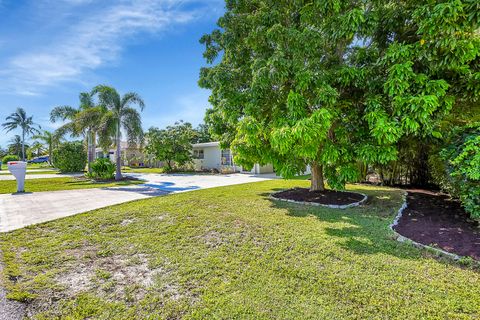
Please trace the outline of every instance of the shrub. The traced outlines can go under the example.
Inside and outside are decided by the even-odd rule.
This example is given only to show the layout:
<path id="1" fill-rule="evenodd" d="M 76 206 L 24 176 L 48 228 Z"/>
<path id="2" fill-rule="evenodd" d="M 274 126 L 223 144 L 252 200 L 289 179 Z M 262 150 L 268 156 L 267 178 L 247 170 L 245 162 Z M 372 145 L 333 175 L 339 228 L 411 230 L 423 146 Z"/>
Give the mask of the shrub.
<path id="1" fill-rule="evenodd" d="M 461 128 L 456 129 L 448 144 L 440 153 L 439 157 L 431 157 L 430 164 L 435 182 L 440 185 L 442 189 L 448 192 L 453 196 L 460 199 L 466 211 L 470 214 L 472 218 L 480 219 L 480 124 L 476 124 Z"/>
<path id="2" fill-rule="evenodd" d="M 2 162 L 4 164 L 6 164 L 11 161 L 19 161 L 19 157 L 15 155 L 7 155 L 3 157 Z"/>
<path id="3" fill-rule="evenodd" d="M 95 179 L 99 179 L 106 180 L 113 179 L 116 169 L 116 165 L 113 163 L 107 158 L 99 158 L 94 161 L 91 166 L 92 172 L 86 175 L 89 177 Z"/>
<path id="4" fill-rule="evenodd" d="M 60 144 L 58 148 L 53 151 L 54 166 L 62 172 L 79 172 L 84 170 L 87 162 L 87 154 L 84 147 L 83 143 L 79 141 L 72 142 L 67 142 Z"/>

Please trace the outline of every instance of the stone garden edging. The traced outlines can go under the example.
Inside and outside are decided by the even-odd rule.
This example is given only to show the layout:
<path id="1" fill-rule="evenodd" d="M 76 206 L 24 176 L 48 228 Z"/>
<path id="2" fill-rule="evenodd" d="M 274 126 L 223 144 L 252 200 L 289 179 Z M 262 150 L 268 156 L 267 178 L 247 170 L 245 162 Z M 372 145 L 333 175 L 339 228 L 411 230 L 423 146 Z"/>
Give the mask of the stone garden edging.
<path id="1" fill-rule="evenodd" d="M 302 201 L 298 201 L 286 199 L 283 199 L 275 197 L 276 194 L 290 190 L 294 189 L 296 188 L 291 188 L 293 189 L 287 189 L 275 192 L 270 194 L 269 198 L 274 200 L 281 201 L 298 204 L 304 205 L 317 206 L 326 207 L 334 209 L 345 209 L 358 206 L 362 204 L 368 199 L 367 195 L 362 193 L 349 191 L 348 192 L 362 195 L 364 198 L 361 200 L 350 204 L 344 205 L 332 205 L 322 204 L 314 202 Z"/>
<path id="2" fill-rule="evenodd" d="M 444 250 L 427 245 L 419 243 L 398 233 L 394 228 L 394 227 L 398 225 L 399 221 L 403 214 L 403 212 L 407 207 L 407 192 L 403 192 L 403 201 L 402 205 L 398 211 L 396 216 L 392 223 L 389 226 L 390 230 L 393 232 L 395 240 L 396 240 L 402 243 L 407 243 L 412 245 L 418 248 L 433 252 L 439 256 L 441 256 L 457 261 L 464 257 L 445 251 Z"/>

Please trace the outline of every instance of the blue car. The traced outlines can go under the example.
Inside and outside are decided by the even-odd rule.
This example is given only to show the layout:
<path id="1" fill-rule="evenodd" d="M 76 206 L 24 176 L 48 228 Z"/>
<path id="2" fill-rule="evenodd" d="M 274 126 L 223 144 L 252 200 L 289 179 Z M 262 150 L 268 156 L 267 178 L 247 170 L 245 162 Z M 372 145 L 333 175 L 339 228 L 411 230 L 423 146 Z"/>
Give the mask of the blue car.
<path id="1" fill-rule="evenodd" d="M 49 156 L 40 156 L 42 157 L 37 157 L 33 159 L 28 161 L 28 163 L 44 163 L 49 161 Z"/>

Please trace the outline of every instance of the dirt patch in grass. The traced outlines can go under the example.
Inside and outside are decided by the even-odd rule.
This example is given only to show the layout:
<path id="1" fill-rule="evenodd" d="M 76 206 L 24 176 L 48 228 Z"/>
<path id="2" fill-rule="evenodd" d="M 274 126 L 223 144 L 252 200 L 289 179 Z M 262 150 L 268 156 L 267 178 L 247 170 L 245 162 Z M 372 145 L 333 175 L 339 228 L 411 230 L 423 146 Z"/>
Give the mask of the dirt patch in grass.
<path id="1" fill-rule="evenodd" d="M 395 229 L 404 236 L 423 244 L 438 247 L 448 252 L 454 253 L 463 256 L 469 256 L 480 261 L 480 228 L 478 222 L 471 220 L 458 201 L 452 200 L 448 196 L 428 191 L 416 190 L 409 190 L 407 197 L 407 207 L 404 211 L 398 225 Z"/>
<path id="2" fill-rule="evenodd" d="M 296 188 L 288 190 L 273 195 L 275 198 L 291 200 L 302 202 L 310 202 L 322 204 L 327 205 L 348 205 L 362 200 L 364 197 L 363 195 L 356 193 L 341 191 L 326 190 L 324 191 L 310 191 L 306 188 Z"/>

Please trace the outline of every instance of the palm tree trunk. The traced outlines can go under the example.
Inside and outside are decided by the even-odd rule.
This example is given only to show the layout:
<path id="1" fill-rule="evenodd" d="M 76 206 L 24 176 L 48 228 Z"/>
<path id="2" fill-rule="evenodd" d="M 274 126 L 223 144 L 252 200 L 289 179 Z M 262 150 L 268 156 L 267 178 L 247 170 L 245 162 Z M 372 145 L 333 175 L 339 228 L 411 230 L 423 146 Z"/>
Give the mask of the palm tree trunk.
<path id="1" fill-rule="evenodd" d="M 52 143 L 49 143 L 49 161 L 48 161 L 51 166 L 53 166 L 53 147 Z"/>
<path id="2" fill-rule="evenodd" d="M 115 180 L 118 181 L 122 179 L 121 168 L 121 154 L 120 135 L 120 120 L 117 125 L 116 140 L 116 169 Z"/>
<path id="3" fill-rule="evenodd" d="M 22 161 L 25 161 L 25 131 L 23 128 L 22 133 Z"/>
<path id="4" fill-rule="evenodd" d="M 92 152 L 92 133 L 90 129 L 87 133 L 87 143 L 88 157 L 87 155 L 88 161 L 88 172 L 91 173 L 92 169 L 91 164 L 92 166 L 92 161 L 93 157 Z"/>

